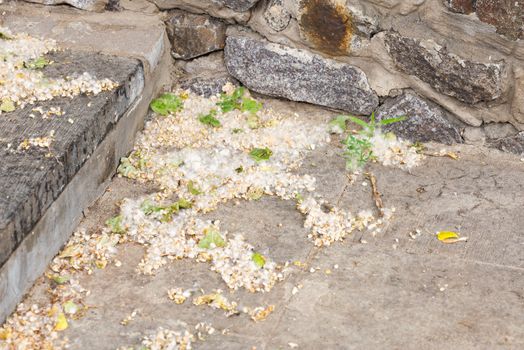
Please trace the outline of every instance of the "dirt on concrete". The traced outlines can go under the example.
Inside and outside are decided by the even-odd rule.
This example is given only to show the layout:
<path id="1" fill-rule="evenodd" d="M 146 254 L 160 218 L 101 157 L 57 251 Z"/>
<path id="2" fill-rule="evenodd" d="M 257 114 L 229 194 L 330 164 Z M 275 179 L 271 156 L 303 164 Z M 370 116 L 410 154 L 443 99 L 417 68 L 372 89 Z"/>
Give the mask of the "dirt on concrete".
<path id="1" fill-rule="evenodd" d="M 445 148 L 460 158 L 428 156 L 421 165 L 408 172 L 371 163 L 365 170 L 374 175 L 385 206 L 396 208 L 394 217 L 386 228 L 374 236 L 367 232 L 355 232 L 343 242 L 336 242 L 329 247 L 317 248 L 308 240 L 303 217 L 296 209 L 296 203 L 267 196 L 255 201 L 234 200 L 207 214 L 206 219 L 220 220 L 222 229 L 233 232 L 242 229 L 259 253 L 270 255 L 277 263 L 294 262 L 291 273 L 268 293 L 230 292 L 220 277 L 203 263 L 186 260 L 173 261 L 152 276 L 138 275 L 136 269 L 145 252 L 143 247 L 132 243 L 120 244 L 116 259 L 123 263 L 118 267 L 112 264 L 90 275 L 82 274 L 79 283 L 91 292 L 85 301 L 89 308 L 84 318 L 69 321 L 69 328 L 60 334 L 69 338 L 70 349 L 113 349 L 123 346 L 139 346 L 143 335 L 154 332 L 158 327 L 177 328 L 182 321 L 190 331 L 201 322 L 208 322 L 217 330 L 192 344 L 194 349 L 443 349 L 516 349 L 524 347 L 524 218 L 524 162 L 515 156 L 484 148 L 461 145 L 452 147 L 430 144 L 425 152 L 432 154 Z M 351 180 L 348 176 L 338 140 L 312 152 L 297 172 L 310 174 L 317 179 L 317 191 L 332 203 L 345 210 L 376 209 L 369 182 L 362 174 Z M 105 220 L 117 213 L 120 199 L 156 192 L 157 188 L 116 177 L 103 197 L 89 210 L 80 226 L 91 232 L 99 231 Z M 226 311 L 193 305 L 191 298 L 220 288 L 228 300 L 238 302 L 239 308 L 274 305 L 274 311 L 264 320 L 255 322 L 245 313 L 227 317 Z M 327 121 L 334 113 L 303 104 L 264 100 L 264 105 L 298 112 L 302 115 L 324 115 Z M 29 303 L 45 300 L 50 281 L 42 277 L 24 302 Z M 436 239 L 436 231 L 455 231 L 468 238 L 467 242 L 445 244 Z M 193 290 L 193 296 L 179 305 L 168 298 L 167 290 L 176 287 Z M 135 311 L 135 316 L 128 322 L 121 322 Z"/>

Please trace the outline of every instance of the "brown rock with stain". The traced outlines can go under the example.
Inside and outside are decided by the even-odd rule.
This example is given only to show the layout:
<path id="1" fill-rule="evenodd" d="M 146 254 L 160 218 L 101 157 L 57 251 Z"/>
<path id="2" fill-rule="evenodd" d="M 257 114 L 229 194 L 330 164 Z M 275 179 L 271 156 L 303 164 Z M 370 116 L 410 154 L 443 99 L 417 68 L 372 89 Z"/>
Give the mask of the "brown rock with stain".
<path id="1" fill-rule="evenodd" d="M 166 23 L 168 35 L 172 46 L 172 54 L 174 58 L 189 59 L 196 57 L 218 50 L 223 49 L 225 44 L 225 34 L 227 26 L 224 22 L 206 15 L 198 15 L 179 10 L 170 11 L 170 18 Z"/>
<path id="2" fill-rule="evenodd" d="M 477 0 L 476 4 L 477 14 L 481 21 L 494 25 L 497 29 L 497 33 L 504 35 L 512 40 L 516 40 L 520 38 L 524 38 L 524 1 L 512 0 Z"/>
<path id="3" fill-rule="evenodd" d="M 352 18 L 352 14 L 342 5 L 329 0 L 302 0 L 300 3 L 300 11 L 299 24 L 302 36 L 317 49 L 323 52 L 333 55 L 342 55 L 348 53 L 354 31 Z"/>
<path id="4" fill-rule="evenodd" d="M 452 11 L 455 12 L 465 14 L 469 14 L 475 11 L 474 2 L 474 0 L 443 0 L 445 5 Z"/>

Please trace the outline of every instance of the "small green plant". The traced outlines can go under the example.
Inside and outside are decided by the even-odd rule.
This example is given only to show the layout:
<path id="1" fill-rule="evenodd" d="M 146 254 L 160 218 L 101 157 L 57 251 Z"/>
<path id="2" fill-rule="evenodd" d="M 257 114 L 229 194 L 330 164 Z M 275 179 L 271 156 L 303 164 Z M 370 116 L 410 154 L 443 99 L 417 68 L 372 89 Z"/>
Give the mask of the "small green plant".
<path id="1" fill-rule="evenodd" d="M 107 219 L 106 224 L 111 231 L 113 233 L 117 234 L 121 234 L 125 233 L 125 229 L 123 225 L 123 217 L 120 215 Z"/>
<path id="2" fill-rule="evenodd" d="M 199 121 L 204 124 L 215 128 L 221 127 L 221 125 L 220 121 L 216 118 L 217 112 L 214 108 L 206 115 L 202 115 L 199 117 Z"/>
<path id="3" fill-rule="evenodd" d="M 172 215 L 179 212 L 182 209 L 188 209 L 192 207 L 192 203 L 184 199 L 180 199 L 168 206 L 157 205 L 150 200 L 146 200 L 141 204 L 140 208 L 144 213 L 144 214 L 148 216 L 154 213 L 160 213 L 161 215 L 160 222 L 172 222 Z"/>
<path id="4" fill-rule="evenodd" d="M 182 98 L 171 93 L 165 93 L 158 98 L 153 100 L 150 105 L 151 109 L 156 113 L 164 116 L 170 113 L 175 113 L 183 109 L 183 102 Z"/>
<path id="5" fill-rule="evenodd" d="M 27 62 L 24 62 L 24 67 L 28 69 L 36 70 L 38 69 L 42 69 L 46 66 L 52 63 L 43 57 L 39 57 L 35 59 Z"/>
<path id="6" fill-rule="evenodd" d="M 351 134 L 342 142 L 345 146 L 344 156 L 346 159 L 346 166 L 349 171 L 354 171 L 363 167 L 371 160 L 373 159 L 373 145 L 371 140 L 378 130 L 383 126 L 403 121 L 407 118 L 403 116 L 398 117 L 383 119 L 377 122 L 373 112 L 368 122 L 353 116 L 338 116 L 330 122 L 330 126 L 334 126 L 343 130 L 344 132 L 346 129 L 346 122 L 350 121 L 360 126 L 361 130 L 355 135 Z"/>
<path id="7" fill-rule="evenodd" d="M 250 112 L 251 114 L 255 114 L 262 109 L 262 103 L 248 97 L 244 97 L 246 89 L 243 87 L 238 87 L 229 95 L 225 93 L 221 94 L 220 101 L 216 103 L 221 109 L 222 112 L 225 113 L 235 110 L 239 110 L 243 112 Z"/>
<path id="8" fill-rule="evenodd" d="M 267 148 L 255 148 L 251 150 L 249 154 L 253 160 L 255 160 L 257 163 L 263 161 L 269 160 L 273 153 L 270 149 L 266 147 Z"/>
<path id="9" fill-rule="evenodd" d="M 211 249 L 219 247 L 224 247 L 225 245 L 225 241 L 218 231 L 214 230 L 215 229 L 211 229 L 206 232 L 206 233 L 204 237 L 199 241 L 198 246 L 199 248 L 206 249 Z"/>
<path id="10" fill-rule="evenodd" d="M 189 192 L 193 195 L 199 195 L 203 193 L 192 180 L 190 180 L 187 185 L 187 188 Z"/>

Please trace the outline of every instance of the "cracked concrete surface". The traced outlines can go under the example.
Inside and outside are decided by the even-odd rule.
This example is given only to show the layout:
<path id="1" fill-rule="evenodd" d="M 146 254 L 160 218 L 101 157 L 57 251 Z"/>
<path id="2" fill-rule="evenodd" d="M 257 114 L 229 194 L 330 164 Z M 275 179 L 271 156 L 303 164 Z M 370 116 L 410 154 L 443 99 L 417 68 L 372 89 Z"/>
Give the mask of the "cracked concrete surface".
<path id="1" fill-rule="evenodd" d="M 393 220 L 381 233 L 374 236 L 365 232 L 356 232 L 346 240 L 321 249 L 314 247 L 308 239 L 302 216 L 295 208 L 295 203 L 266 196 L 257 201 L 231 201 L 215 211 L 207 214 L 207 218 L 221 221 L 221 226 L 230 232 L 242 228 L 257 250 L 278 262 L 301 261 L 306 267 L 293 266 L 291 274 L 270 292 L 253 294 L 243 290 L 230 293 L 220 277 L 204 264 L 186 260 L 172 262 L 153 276 L 138 275 L 135 270 L 143 254 L 143 248 L 130 243 L 120 246 L 117 259 L 123 262 L 121 268 L 111 265 L 90 275 L 81 275 L 80 284 L 92 292 L 86 302 L 90 307 L 85 317 L 72 321 L 63 334 L 69 338 L 72 349 L 114 349 L 120 346 L 138 346 L 143 335 L 159 327 L 172 328 L 181 320 L 191 328 L 203 321 L 211 323 L 219 331 L 194 344 L 195 349 L 285 349 L 297 343 L 300 349 L 477 349 L 516 349 L 524 347 L 524 218 L 522 212 L 524 201 L 524 162 L 514 156 L 483 148 L 462 145 L 446 148 L 459 154 L 460 160 L 430 156 L 418 167 L 409 172 L 372 163 L 367 169 L 376 176 L 385 206 L 397 208 Z M 317 191 L 332 203 L 347 210 L 375 209 L 370 188 L 362 174 L 352 183 L 347 176 L 338 140 L 312 152 L 298 172 L 311 174 L 317 178 Z M 240 307 L 275 305 L 275 311 L 264 321 L 255 323 L 245 314 L 227 317 L 224 311 L 193 305 L 190 298 L 180 306 L 167 298 L 167 290 L 174 287 L 203 289 L 207 292 L 221 288 L 229 300 L 238 302 Z M 94 233 L 105 220 L 116 213 L 118 200 L 154 192 L 154 187 L 115 177 L 104 196 L 89 210 L 80 226 Z M 457 231 L 470 239 L 466 242 L 445 245 L 436 239 L 434 233 L 443 230 Z M 41 301 L 50 283 L 42 277 L 28 296 L 27 303 Z M 265 104 L 302 111 L 319 110 L 307 105 L 265 99 Z M 138 315 L 126 327 L 119 323 L 135 309 Z M 445 146 L 430 144 L 429 149 L 440 150 Z M 422 233 L 413 239 L 408 233 L 418 230 Z"/>

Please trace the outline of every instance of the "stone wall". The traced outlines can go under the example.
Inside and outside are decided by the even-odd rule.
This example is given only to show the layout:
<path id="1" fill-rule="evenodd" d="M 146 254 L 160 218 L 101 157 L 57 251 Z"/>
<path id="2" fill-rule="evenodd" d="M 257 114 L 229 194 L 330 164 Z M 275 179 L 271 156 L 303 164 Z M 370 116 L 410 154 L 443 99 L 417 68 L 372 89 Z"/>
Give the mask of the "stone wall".
<path id="1" fill-rule="evenodd" d="M 518 153 L 524 151 L 524 94 L 524 1 L 510 0 L 151 0 L 164 15 L 175 58 L 185 60 L 209 54 L 213 51 L 222 51 L 227 70 L 217 75 L 210 73 L 197 78 L 195 88 L 211 93 L 217 90 L 214 81 L 236 80 L 258 93 L 317 104 L 359 115 L 366 115 L 378 110 L 382 115 L 406 113 L 410 118 L 398 132 L 411 139 L 433 139 L 444 142 L 467 142 L 491 145 Z M 195 61 L 208 63 L 201 65 L 188 62 L 182 64 L 204 72 L 211 59 L 222 55 L 217 54 Z M 184 82 L 184 86 L 191 87 L 191 82 Z M 415 124 L 423 128 L 415 130 Z"/>

